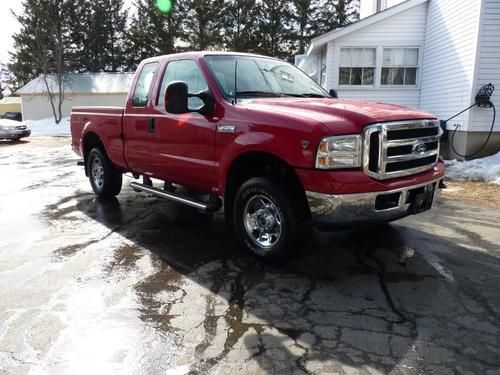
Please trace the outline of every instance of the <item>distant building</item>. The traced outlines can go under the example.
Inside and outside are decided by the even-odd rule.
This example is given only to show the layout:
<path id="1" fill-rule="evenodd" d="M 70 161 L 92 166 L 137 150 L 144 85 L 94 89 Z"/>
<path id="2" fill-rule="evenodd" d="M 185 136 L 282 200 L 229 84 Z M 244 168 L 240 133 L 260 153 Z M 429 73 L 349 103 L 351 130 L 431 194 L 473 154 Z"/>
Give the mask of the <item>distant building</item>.
<path id="1" fill-rule="evenodd" d="M 4 97 L 4 98 L 0 100 L 0 116 L 4 114 L 6 112 L 21 112 L 21 101 L 20 97 Z"/>
<path id="2" fill-rule="evenodd" d="M 360 20 L 348 26 L 334 30 L 313 39 L 306 54 L 295 57 L 297 65 L 327 89 L 337 89 L 340 97 L 366 99 L 400 104 L 420 108 L 435 114 L 441 119 L 447 119 L 473 103 L 476 94 L 483 85 L 492 82 L 497 89 L 491 99 L 500 112 L 500 0 L 360 0 Z M 475 151 L 485 140 L 492 122 L 492 109 L 475 108 L 465 112 L 448 123 L 448 129 L 453 130 L 457 124 L 461 127 L 455 137 L 455 147 L 460 154 L 468 154 Z M 500 147 L 500 114 L 485 154 L 496 152 Z"/>
<path id="3" fill-rule="evenodd" d="M 63 117 L 69 116 L 73 106 L 124 106 L 131 82 L 133 77 L 133 73 L 81 73 L 79 74 L 66 74 L 64 81 L 64 87 L 65 97 L 62 108 Z M 53 115 L 45 82 L 41 75 L 17 91 L 21 98 L 22 110 L 24 120 L 37 120 L 52 117 Z M 56 93 L 55 80 L 48 80 L 52 86 L 51 91 Z"/>

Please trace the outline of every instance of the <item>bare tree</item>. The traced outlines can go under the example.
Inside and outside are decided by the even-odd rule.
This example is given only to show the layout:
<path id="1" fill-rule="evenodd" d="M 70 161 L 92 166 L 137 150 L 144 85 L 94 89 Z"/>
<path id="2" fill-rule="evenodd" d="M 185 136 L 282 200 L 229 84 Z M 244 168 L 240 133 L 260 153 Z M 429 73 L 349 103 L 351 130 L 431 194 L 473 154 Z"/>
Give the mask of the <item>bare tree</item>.
<path id="1" fill-rule="evenodd" d="M 34 46 L 33 53 L 39 62 L 41 70 L 41 76 L 45 85 L 56 124 L 62 121 L 62 107 L 65 95 L 65 81 L 66 73 L 64 57 L 65 45 L 64 33 L 60 17 L 51 17 L 45 19 L 35 29 L 33 41 Z"/>
<path id="2" fill-rule="evenodd" d="M 65 57 L 65 50 L 67 42 L 66 32 L 64 22 L 64 0 L 49 0 L 43 2 L 44 7 L 40 9 L 40 13 L 33 17 L 30 27 L 31 36 L 30 41 L 30 47 L 31 53 L 37 64 L 40 72 L 40 76 L 44 83 L 52 110 L 55 122 L 59 124 L 62 119 L 62 107 L 65 97 L 66 64 Z"/>

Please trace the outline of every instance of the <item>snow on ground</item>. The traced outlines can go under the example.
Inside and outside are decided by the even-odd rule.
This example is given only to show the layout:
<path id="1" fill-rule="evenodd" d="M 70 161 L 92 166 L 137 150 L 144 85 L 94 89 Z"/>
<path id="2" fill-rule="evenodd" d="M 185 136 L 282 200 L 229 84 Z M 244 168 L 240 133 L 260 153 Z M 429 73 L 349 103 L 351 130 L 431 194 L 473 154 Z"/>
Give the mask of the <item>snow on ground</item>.
<path id="1" fill-rule="evenodd" d="M 486 157 L 463 162 L 455 160 L 447 161 L 446 160 L 447 168 L 446 174 L 449 179 L 460 181 L 483 181 L 500 185 L 500 151 L 499 153 Z"/>
<path id="2" fill-rule="evenodd" d="M 65 136 L 70 135 L 70 117 L 65 117 L 67 118 L 63 118 L 59 124 L 55 124 L 54 118 L 48 118 L 40 120 L 26 120 L 25 123 L 32 131 L 31 136 Z"/>

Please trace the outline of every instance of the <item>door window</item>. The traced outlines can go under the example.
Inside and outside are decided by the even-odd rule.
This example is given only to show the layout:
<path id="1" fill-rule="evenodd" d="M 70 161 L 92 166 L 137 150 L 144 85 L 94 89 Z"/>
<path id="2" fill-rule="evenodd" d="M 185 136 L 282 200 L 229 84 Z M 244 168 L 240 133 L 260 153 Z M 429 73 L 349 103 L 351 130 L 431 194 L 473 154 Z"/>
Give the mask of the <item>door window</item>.
<path id="1" fill-rule="evenodd" d="M 188 94 L 194 94 L 207 89 L 208 87 L 207 83 L 197 63 L 193 60 L 177 60 L 168 63 L 162 82 L 161 88 L 158 96 L 157 103 L 164 107 L 164 100 L 163 100 L 167 86 L 174 81 L 182 81 L 186 83 L 188 87 Z M 188 108 L 193 110 L 202 106 L 203 102 L 198 97 L 190 97 L 188 100 Z"/>
<path id="2" fill-rule="evenodd" d="M 132 102 L 134 107 L 144 107 L 147 105 L 151 84 L 153 80 L 154 75 L 158 66 L 158 63 L 149 63 L 144 66 L 140 74 L 135 88 L 133 97 Z"/>

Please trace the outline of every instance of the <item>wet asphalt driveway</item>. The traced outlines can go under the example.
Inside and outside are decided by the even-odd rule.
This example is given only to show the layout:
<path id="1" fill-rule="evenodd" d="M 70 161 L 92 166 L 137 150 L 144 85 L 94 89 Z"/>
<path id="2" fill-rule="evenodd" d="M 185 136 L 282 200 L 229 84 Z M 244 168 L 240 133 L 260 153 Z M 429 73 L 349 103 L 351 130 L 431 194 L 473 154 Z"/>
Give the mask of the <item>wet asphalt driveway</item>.
<path id="1" fill-rule="evenodd" d="M 103 201 L 95 199 L 67 139 L 32 139 L 28 142 L 0 145 L 0 323 L 0 374 L 187 374 L 326 373 L 365 374 L 381 373 L 408 374 L 500 374 L 500 211 L 443 200 L 430 212 L 379 229 L 347 231 L 327 234 L 316 232 L 310 248 L 302 258 L 276 264 L 265 264 L 242 251 L 220 217 L 209 217 L 186 207 L 135 193 L 126 185 L 117 200 Z"/>

